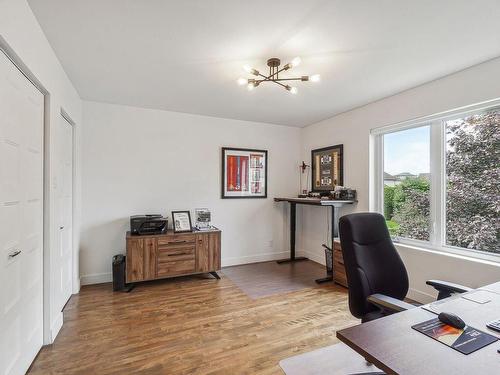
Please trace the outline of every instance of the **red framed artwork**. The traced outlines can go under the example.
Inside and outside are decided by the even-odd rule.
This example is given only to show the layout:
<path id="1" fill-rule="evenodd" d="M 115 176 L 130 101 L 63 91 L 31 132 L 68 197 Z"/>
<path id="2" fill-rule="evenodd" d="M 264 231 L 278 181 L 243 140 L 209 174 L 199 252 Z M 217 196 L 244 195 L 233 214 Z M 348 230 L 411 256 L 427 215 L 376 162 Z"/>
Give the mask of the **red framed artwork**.
<path id="1" fill-rule="evenodd" d="M 267 198 L 267 150 L 260 150 L 222 147 L 222 184 L 221 198 Z"/>

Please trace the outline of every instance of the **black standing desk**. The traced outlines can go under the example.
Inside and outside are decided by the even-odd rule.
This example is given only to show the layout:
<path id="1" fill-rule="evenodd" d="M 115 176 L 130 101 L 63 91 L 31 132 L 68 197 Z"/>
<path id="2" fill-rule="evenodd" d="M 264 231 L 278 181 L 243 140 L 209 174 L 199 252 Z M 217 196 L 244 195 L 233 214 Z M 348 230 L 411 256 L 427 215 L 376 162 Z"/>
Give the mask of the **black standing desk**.
<path id="1" fill-rule="evenodd" d="M 305 257 L 297 257 L 295 253 L 296 229 L 296 204 L 322 206 L 329 206 L 332 208 L 331 215 L 332 239 L 332 247 L 333 245 L 333 239 L 338 236 L 338 231 L 339 209 L 343 206 L 357 202 L 353 200 L 322 200 L 318 198 L 274 198 L 274 202 L 288 202 L 290 205 L 290 258 L 279 260 L 276 262 L 281 263 L 294 262 L 308 259 Z"/>

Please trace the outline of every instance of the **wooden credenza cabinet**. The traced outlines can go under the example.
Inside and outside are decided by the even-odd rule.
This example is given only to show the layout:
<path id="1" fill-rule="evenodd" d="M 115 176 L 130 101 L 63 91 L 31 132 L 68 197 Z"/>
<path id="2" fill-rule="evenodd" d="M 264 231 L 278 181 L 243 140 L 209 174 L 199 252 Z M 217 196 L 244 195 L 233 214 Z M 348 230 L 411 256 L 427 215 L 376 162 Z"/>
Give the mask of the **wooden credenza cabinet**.
<path id="1" fill-rule="evenodd" d="M 197 231 L 175 234 L 170 230 L 164 234 L 154 235 L 132 235 L 128 231 L 126 237 L 126 282 L 130 283 L 200 273 L 210 273 L 218 279 L 217 271 L 221 269 L 221 232 L 217 230 L 205 231 L 201 232 Z"/>
<path id="2" fill-rule="evenodd" d="M 343 257 L 341 247 L 340 240 L 334 240 L 333 255 L 334 282 L 347 288 L 348 286 Z"/>

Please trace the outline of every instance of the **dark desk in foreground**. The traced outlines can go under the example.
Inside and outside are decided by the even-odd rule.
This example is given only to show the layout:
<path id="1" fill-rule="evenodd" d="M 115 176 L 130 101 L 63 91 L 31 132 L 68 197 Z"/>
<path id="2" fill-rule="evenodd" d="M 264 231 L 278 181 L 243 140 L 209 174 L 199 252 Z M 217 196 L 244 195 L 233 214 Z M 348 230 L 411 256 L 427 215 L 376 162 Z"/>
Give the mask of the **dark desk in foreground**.
<path id="1" fill-rule="evenodd" d="M 424 374 L 428 375 L 435 374 L 466 374 L 473 375 L 500 374 L 500 354 L 496 352 L 500 347 L 500 340 L 468 355 L 463 354 L 410 328 L 414 325 L 436 317 L 436 315 L 419 307 L 363 324 L 338 331 L 337 337 L 376 366 L 390 374 Z M 485 324 L 500 317 L 500 281 L 467 293 L 469 294 L 481 290 L 487 291 L 492 300 L 484 304 L 479 304 L 457 296 L 447 298 L 440 308 L 458 315 L 470 326 L 498 337 L 499 333 L 487 328 Z"/>

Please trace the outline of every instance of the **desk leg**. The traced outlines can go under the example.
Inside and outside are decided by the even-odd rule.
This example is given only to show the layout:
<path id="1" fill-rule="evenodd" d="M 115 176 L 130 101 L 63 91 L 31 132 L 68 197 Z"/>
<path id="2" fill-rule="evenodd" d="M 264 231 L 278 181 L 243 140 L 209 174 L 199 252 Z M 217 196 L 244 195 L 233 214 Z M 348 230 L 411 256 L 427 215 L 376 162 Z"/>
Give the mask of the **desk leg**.
<path id="1" fill-rule="evenodd" d="M 334 271 L 333 266 L 333 261 L 334 241 L 335 237 L 338 237 L 338 221 L 339 217 L 338 216 L 339 210 L 336 206 L 332 206 L 331 217 L 332 238 L 331 238 L 332 260 L 332 271 L 331 273 L 327 273 L 327 276 L 323 278 L 318 279 L 314 280 L 319 284 L 327 282 L 333 281 L 333 275 Z"/>
<path id="2" fill-rule="evenodd" d="M 277 263 L 279 264 L 300 261 L 309 260 L 305 257 L 296 257 L 295 254 L 296 227 L 296 203 L 291 202 L 290 205 L 290 258 L 286 259 L 278 260 Z"/>
<path id="3" fill-rule="evenodd" d="M 332 230 L 332 249 L 333 247 L 333 243 L 335 238 L 339 236 L 339 208 L 334 206 L 332 206 L 332 218 L 331 216 L 332 224 L 331 222 Z"/>

